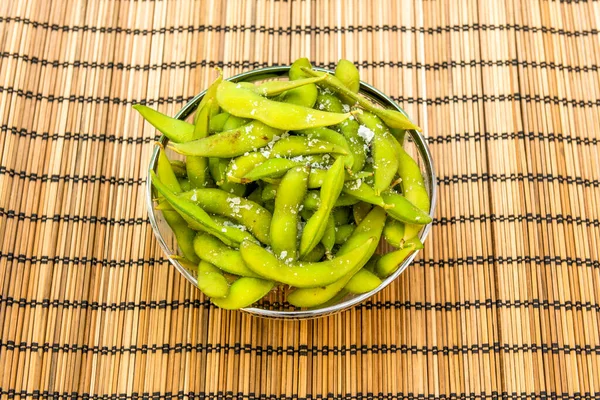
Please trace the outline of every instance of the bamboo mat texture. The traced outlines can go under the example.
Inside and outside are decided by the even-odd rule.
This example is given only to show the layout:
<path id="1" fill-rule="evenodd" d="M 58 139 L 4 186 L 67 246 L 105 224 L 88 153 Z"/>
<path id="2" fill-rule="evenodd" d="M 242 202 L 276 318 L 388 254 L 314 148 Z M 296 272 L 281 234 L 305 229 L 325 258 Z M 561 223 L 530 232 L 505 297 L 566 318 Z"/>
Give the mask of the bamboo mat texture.
<path id="1" fill-rule="evenodd" d="M 600 2 L 589 0 L 418 0 L 338 1 L 232 0 L 226 1 L 0 0 L 0 394 L 2 398 L 166 399 L 177 398 L 280 399 L 598 399 L 600 393 Z M 433 230 L 416 262 L 391 285 L 366 303 L 331 317 L 301 322 L 267 320 L 215 308 L 167 262 L 153 236 L 144 200 L 146 169 L 157 133 L 130 106 L 141 102 L 173 115 L 215 77 L 214 66 L 222 67 L 226 76 L 263 66 L 286 65 L 305 55 L 317 66 L 332 68 L 341 57 L 358 63 L 363 79 L 391 96 L 425 129 L 439 179 L 439 200 Z"/>

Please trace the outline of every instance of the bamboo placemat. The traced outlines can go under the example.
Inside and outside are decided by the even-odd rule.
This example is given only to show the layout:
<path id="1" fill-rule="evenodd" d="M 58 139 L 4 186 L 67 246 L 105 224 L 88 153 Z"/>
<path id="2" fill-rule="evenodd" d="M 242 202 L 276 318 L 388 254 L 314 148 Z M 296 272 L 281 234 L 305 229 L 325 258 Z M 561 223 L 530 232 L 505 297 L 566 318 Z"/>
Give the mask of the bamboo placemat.
<path id="1" fill-rule="evenodd" d="M 184 398 L 301 399 L 307 398 L 466 399 L 520 398 L 593 399 L 600 397 L 600 76 L 600 3 L 595 1 L 500 0 L 306 1 L 263 0 L 215 1 L 84 1 L 0 1 L 0 396 L 25 398 L 150 399 Z M 318 66 L 332 67 L 341 56 L 359 63 L 363 79 L 391 95 L 426 129 L 439 177 L 439 205 L 433 231 L 418 261 L 384 292 L 352 310 L 327 318 L 303 322 L 269 321 L 214 308 L 167 263 L 152 235 L 143 198 L 145 171 L 156 134 L 130 107 L 141 101 L 172 115 L 214 77 L 213 65 L 222 67 L 226 76 L 257 67 L 288 63 L 306 55 Z"/>

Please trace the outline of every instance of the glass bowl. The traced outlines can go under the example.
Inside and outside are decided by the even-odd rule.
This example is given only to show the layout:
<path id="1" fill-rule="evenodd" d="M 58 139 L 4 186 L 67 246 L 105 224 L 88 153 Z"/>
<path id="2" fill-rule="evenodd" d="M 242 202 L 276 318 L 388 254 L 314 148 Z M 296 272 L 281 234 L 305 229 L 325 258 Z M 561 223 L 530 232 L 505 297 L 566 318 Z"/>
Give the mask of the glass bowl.
<path id="1" fill-rule="evenodd" d="M 252 307 L 243 308 L 242 311 L 259 316 L 278 319 L 303 319 L 319 317 L 342 311 L 362 302 L 382 290 L 400 275 L 410 264 L 419 251 L 414 251 L 391 276 L 387 277 L 376 289 L 360 295 L 348 294 L 320 308 L 306 309 L 299 309 L 285 302 L 285 289 L 276 288 Z M 148 175 L 146 190 L 146 199 L 151 226 L 161 247 L 169 260 L 180 273 L 193 284 L 197 287 L 196 271 L 188 269 L 178 261 L 176 256 L 180 255 L 174 235 L 160 211 L 156 209 L 153 199 L 150 178 Z M 423 136 L 417 131 L 407 131 L 403 148 L 417 160 L 424 177 L 427 190 L 431 199 L 430 214 L 433 218 L 437 197 L 435 172 L 430 152 Z M 290 66 L 276 66 L 253 70 L 239 74 L 227 79 L 234 82 L 247 81 L 253 82 L 268 79 L 286 79 Z M 360 88 L 360 93 L 374 103 L 384 108 L 396 109 L 409 117 L 393 100 L 375 88 L 361 81 Z M 175 117 L 183 120 L 188 119 L 192 120 L 193 115 L 205 92 L 202 92 L 186 104 Z M 148 172 L 156 168 L 158 152 L 158 147 L 153 150 Z M 383 254 L 393 249 L 382 239 L 377 250 L 377 254 Z M 423 227 L 419 234 L 421 241 L 424 242 L 431 228 L 430 224 Z M 182 156 L 170 150 L 166 150 L 169 158 L 184 160 Z M 164 146 L 169 139 L 162 135 L 160 141 Z M 314 68 L 321 71 L 331 72 L 320 68 Z"/>

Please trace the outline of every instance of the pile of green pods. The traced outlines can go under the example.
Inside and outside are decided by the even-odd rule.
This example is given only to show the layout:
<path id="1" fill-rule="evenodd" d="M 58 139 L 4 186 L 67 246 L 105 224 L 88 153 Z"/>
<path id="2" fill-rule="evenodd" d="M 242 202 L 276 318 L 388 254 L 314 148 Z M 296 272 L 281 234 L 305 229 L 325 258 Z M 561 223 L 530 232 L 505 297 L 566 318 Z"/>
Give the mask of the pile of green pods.
<path id="1" fill-rule="evenodd" d="M 366 293 L 378 287 L 384 278 L 392 274 L 413 251 L 423 246 L 417 235 L 422 226 L 431 222 L 429 214 L 430 201 L 419 166 L 402 147 L 405 130 L 418 128 L 400 112 L 378 108 L 359 93 L 360 78 L 358 69 L 348 60 L 340 60 L 333 74 L 313 70 L 309 61 L 303 58 L 295 61 L 289 71 L 289 80 L 264 79 L 259 83 L 225 81 L 221 74 L 207 90 L 195 113 L 193 123 L 171 118 L 143 105 L 133 106 L 145 119 L 169 139 L 168 147 L 185 157 L 185 161 L 169 160 L 161 147 L 155 170 L 150 173 L 157 205 L 175 235 L 180 252 L 180 262 L 197 272 L 198 287 L 215 305 L 227 309 L 236 309 L 252 305 L 278 286 L 285 291 L 287 303 L 300 308 L 319 308 L 349 293 Z M 375 253 L 382 236 L 395 250 L 380 256 Z"/>

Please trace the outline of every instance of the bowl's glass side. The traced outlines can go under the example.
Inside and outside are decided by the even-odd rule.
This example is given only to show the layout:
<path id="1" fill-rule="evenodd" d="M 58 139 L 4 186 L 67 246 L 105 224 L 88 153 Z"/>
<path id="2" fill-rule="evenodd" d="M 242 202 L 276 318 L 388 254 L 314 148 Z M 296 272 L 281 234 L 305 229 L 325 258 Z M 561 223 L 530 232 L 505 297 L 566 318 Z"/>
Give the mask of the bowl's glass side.
<path id="1" fill-rule="evenodd" d="M 393 274 L 384 280 L 380 286 L 370 292 L 359 295 L 347 295 L 329 306 L 312 310 L 299 310 L 285 303 L 284 290 L 274 290 L 267 299 L 259 302 L 257 306 L 242 309 L 249 313 L 264 317 L 284 319 L 302 319 L 323 316 L 344 310 L 362 302 L 385 288 L 404 271 L 417 255 L 418 251 L 414 251 Z M 185 278 L 197 286 L 196 271 L 190 271 L 177 261 L 178 252 L 174 235 L 159 211 L 154 208 L 151 183 L 148 175 L 146 198 L 150 222 L 159 243 L 169 260 Z M 432 217 L 435 209 L 437 194 L 437 183 L 431 156 L 425 140 L 421 133 L 414 131 L 407 131 L 404 147 L 417 161 L 425 179 L 425 183 L 431 200 L 430 213 Z M 287 77 L 288 67 L 269 67 L 240 74 L 228 79 L 235 82 L 262 80 L 265 76 L 274 75 Z M 392 99 L 370 85 L 361 82 L 361 93 L 377 104 L 383 107 L 392 107 L 408 116 Z M 202 92 L 185 105 L 175 117 L 183 120 L 190 117 L 206 92 Z M 155 169 L 158 156 L 158 146 L 153 152 L 150 162 L 149 171 Z M 419 235 L 422 242 L 427 238 L 431 227 L 430 223 L 422 229 Z M 386 252 L 392 249 L 382 240 L 378 248 L 378 252 Z M 183 159 L 180 155 L 167 150 L 168 158 Z M 160 140 L 164 147 L 168 141 L 164 135 Z"/>

